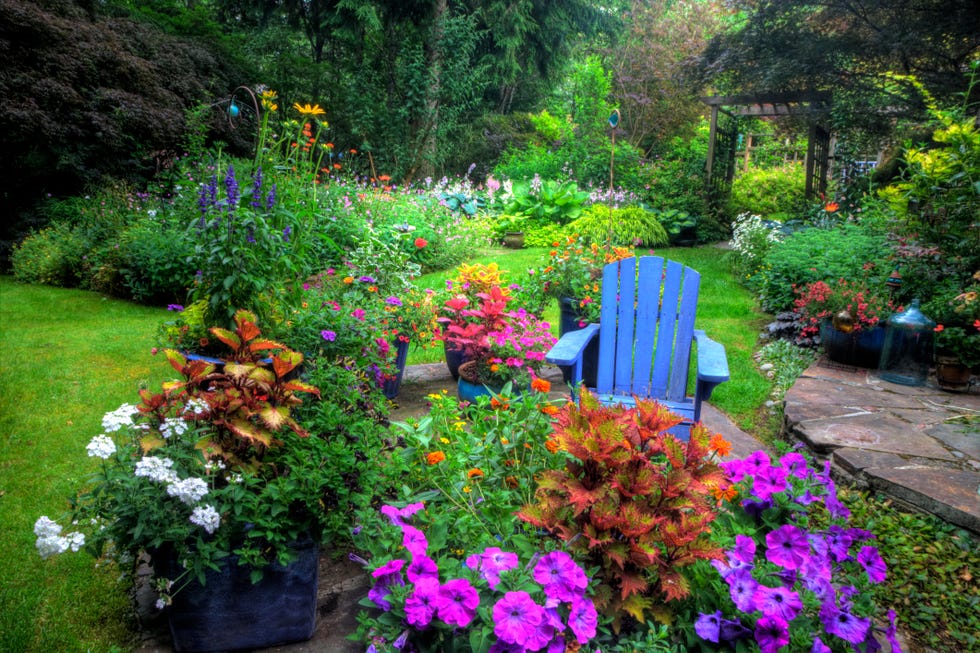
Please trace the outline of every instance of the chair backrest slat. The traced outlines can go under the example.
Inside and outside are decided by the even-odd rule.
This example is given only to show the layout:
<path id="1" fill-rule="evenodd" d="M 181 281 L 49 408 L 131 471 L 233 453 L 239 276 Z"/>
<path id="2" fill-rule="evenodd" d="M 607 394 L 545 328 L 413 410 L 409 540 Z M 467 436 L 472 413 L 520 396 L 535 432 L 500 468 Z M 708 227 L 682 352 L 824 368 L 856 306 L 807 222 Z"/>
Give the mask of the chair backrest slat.
<path id="1" fill-rule="evenodd" d="M 599 393 L 634 394 L 639 396 L 678 401 L 685 398 L 700 276 L 697 272 L 674 261 L 666 261 L 660 257 L 646 256 L 639 259 L 639 272 L 637 276 L 637 259 L 632 258 L 608 265 L 603 269 L 602 307 L 600 317 L 599 354 L 596 389 Z"/>

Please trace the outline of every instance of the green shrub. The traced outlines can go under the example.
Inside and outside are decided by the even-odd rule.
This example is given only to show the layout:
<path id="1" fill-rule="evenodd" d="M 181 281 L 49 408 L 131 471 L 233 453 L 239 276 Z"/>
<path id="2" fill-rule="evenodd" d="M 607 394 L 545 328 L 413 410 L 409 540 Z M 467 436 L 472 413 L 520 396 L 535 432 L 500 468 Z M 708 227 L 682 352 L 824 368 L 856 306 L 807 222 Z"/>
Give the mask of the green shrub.
<path id="1" fill-rule="evenodd" d="M 552 247 L 555 243 L 560 241 L 569 233 L 569 229 L 553 223 L 546 223 L 530 222 L 525 230 L 525 237 L 524 241 L 525 247 Z"/>
<path id="2" fill-rule="evenodd" d="M 79 285 L 83 259 L 86 253 L 86 243 L 73 228 L 64 223 L 56 223 L 30 235 L 13 249 L 11 257 L 12 271 L 15 279 L 22 282 L 65 287 L 75 287 Z"/>
<path id="3" fill-rule="evenodd" d="M 644 203 L 662 210 L 678 210 L 693 216 L 705 216 L 707 212 L 704 195 L 704 174 L 707 152 L 707 123 L 704 124 L 695 138 L 688 140 L 676 138 L 656 150 L 650 162 L 638 169 L 639 181 L 636 187 L 639 191 Z"/>
<path id="4" fill-rule="evenodd" d="M 734 215 L 747 212 L 770 218 L 775 214 L 787 214 L 797 216 L 805 212 L 807 205 L 805 194 L 805 167 L 801 164 L 786 164 L 778 167 L 761 169 L 753 168 L 737 176 L 732 185 L 731 197 L 728 203 L 728 213 Z"/>
<path id="5" fill-rule="evenodd" d="M 120 273 L 124 281 L 128 296 L 135 301 L 146 304 L 157 305 L 182 302 L 193 279 L 195 270 L 190 270 L 186 262 L 193 250 L 192 244 L 184 238 L 185 230 L 180 226 L 150 218 L 132 225 L 121 237 Z"/>
<path id="6" fill-rule="evenodd" d="M 809 228 L 793 233 L 766 255 L 761 269 L 748 280 L 748 286 L 757 295 L 764 310 L 773 313 L 791 309 L 794 298 L 794 287 L 821 280 L 830 281 L 842 278 L 850 280 L 870 276 L 864 269 L 866 265 L 871 265 L 870 280 L 879 279 L 882 283 L 891 271 L 885 235 L 871 230 L 859 224 L 846 224 L 838 228 L 830 229 Z"/>
<path id="7" fill-rule="evenodd" d="M 638 207 L 614 208 L 599 204 L 589 206 L 582 217 L 573 221 L 569 226 L 572 232 L 581 234 L 593 242 L 609 243 L 614 246 L 622 246 L 633 247 L 641 245 L 651 247 L 667 245 L 669 239 L 668 235 L 658 218 L 658 214 Z"/>

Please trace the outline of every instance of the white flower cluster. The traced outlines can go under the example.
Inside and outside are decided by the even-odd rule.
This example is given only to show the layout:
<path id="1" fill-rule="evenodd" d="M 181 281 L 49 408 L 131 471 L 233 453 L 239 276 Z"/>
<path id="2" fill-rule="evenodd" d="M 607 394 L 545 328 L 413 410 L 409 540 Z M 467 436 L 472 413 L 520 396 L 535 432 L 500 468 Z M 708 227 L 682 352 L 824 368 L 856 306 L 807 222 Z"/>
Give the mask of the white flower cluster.
<path id="1" fill-rule="evenodd" d="M 160 426 L 160 431 L 163 438 L 168 439 L 174 435 L 179 436 L 186 432 L 188 426 L 187 422 L 179 418 L 167 418 Z"/>
<path id="2" fill-rule="evenodd" d="M 202 527 L 208 534 L 212 534 L 219 528 L 221 519 L 220 515 L 211 504 L 194 508 L 189 520 L 194 524 Z"/>
<path id="3" fill-rule="evenodd" d="M 114 442 L 108 435 L 101 434 L 94 437 L 86 447 L 89 457 L 97 457 L 105 460 L 111 457 L 116 451 L 116 447 Z"/>
<path id="4" fill-rule="evenodd" d="M 148 478 L 153 481 L 163 483 L 173 483 L 180 480 L 173 468 L 173 461 L 165 458 L 161 458 L 150 456 L 146 456 L 136 463 L 134 472 L 135 476 Z"/>
<path id="5" fill-rule="evenodd" d="M 204 496 L 208 493 L 209 489 L 208 484 L 202 479 L 192 477 L 172 482 L 168 485 L 166 490 L 168 495 L 176 497 L 184 503 L 188 505 L 192 505 L 198 502 Z"/>
<path id="6" fill-rule="evenodd" d="M 129 427 L 134 426 L 133 417 L 139 413 L 135 405 L 129 404 L 124 404 L 114 411 L 107 412 L 103 417 L 102 421 L 103 429 L 108 433 L 112 433 L 118 431 L 124 427 Z"/>
<path id="7" fill-rule="evenodd" d="M 36 546 L 41 557 L 45 559 L 64 552 L 70 549 L 76 553 L 85 544 L 85 536 L 81 533 L 68 533 L 62 537 L 62 527 L 52 520 L 45 516 L 41 516 L 35 523 L 34 532 L 37 537 Z"/>
<path id="8" fill-rule="evenodd" d="M 200 416 L 206 416 L 209 412 L 209 407 L 207 403 L 198 398 L 195 397 L 188 400 L 185 405 L 184 414 L 187 415 L 192 415 L 196 414 Z"/>

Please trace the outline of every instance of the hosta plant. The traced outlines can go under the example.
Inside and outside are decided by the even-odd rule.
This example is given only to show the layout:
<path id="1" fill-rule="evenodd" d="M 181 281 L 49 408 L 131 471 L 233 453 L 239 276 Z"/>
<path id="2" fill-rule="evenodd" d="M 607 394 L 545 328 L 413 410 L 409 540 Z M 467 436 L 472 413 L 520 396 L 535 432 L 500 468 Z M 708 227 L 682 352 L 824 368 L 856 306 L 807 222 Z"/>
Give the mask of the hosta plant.
<path id="1" fill-rule="evenodd" d="M 600 611 L 612 617 L 617 627 L 626 613 L 642 624 L 649 614 L 663 620 L 669 619 L 668 604 L 689 594 L 689 583 L 683 570 L 698 560 L 723 558 L 722 550 L 709 538 L 710 526 L 717 514 L 715 495 L 729 487 L 728 479 L 715 461 L 715 454 L 727 452 L 730 445 L 698 424 L 691 431 L 689 442 L 683 442 L 667 431 L 678 424 L 681 419 L 656 402 L 639 400 L 633 409 L 602 406 L 594 396 L 583 390 L 578 404 L 568 404 L 557 413 L 553 438 L 572 457 L 565 469 L 542 472 L 539 478 L 535 502 L 523 508 L 518 516 L 557 537 L 587 568 L 596 569 L 595 601 Z"/>

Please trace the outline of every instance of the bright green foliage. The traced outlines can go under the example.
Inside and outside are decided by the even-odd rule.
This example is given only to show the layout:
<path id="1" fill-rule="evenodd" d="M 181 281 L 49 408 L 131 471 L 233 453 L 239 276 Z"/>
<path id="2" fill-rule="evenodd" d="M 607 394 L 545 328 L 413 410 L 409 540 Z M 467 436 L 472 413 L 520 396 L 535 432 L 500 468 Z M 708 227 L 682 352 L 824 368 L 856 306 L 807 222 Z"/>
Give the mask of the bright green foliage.
<path id="1" fill-rule="evenodd" d="M 70 287 L 76 286 L 81 275 L 82 260 L 87 245 L 77 232 L 65 223 L 56 223 L 29 236 L 14 248 L 11 258 L 14 277 L 20 282 Z"/>
<path id="2" fill-rule="evenodd" d="M 846 224 L 838 228 L 828 229 L 809 228 L 791 234 L 777 247 L 772 248 L 765 257 L 763 266 L 747 280 L 748 287 L 756 293 L 764 310 L 774 313 L 791 308 L 794 298 L 794 288 L 819 280 L 832 281 L 870 276 L 884 287 L 884 281 L 893 268 L 887 261 L 886 236 L 858 224 Z M 863 270 L 868 263 L 872 266 L 870 270 Z"/>
<path id="3" fill-rule="evenodd" d="M 769 168 L 753 168 L 737 176 L 732 185 L 731 197 L 728 203 L 728 213 L 733 215 L 747 212 L 770 218 L 782 216 L 801 217 L 806 208 L 805 189 L 805 168 L 801 163 L 790 164 Z"/>
<path id="4" fill-rule="evenodd" d="M 679 441 L 666 431 L 679 423 L 681 419 L 653 401 L 638 401 L 635 409 L 602 407 L 594 396 L 583 389 L 578 405 L 568 404 L 557 414 L 553 438 L 571 457 L 565 469 L 545 471 L 539 476 L 535 503 L 525 506 L 518 515 L 535 526 L 549 530 L 589 568 L 596 568 L 596 607 L 619 622 L 627 614 L 641 622 L 651 613 L 661 620 L 669 619 L 664 603 L 686 597 L 691 589 L 683 569 L 698 560 L 721 558 L 721 549 L 709 540 L 710 526 L 717 513 L 711 490 L 727 487 L 726 477 L 711 456 L 718 441 L 702 425 L 692 429 L 689 443 Z"/>
<path id="5" fill-rule="evenodd" d="M 666 245 L 670 239 L 657 213 L 638 207 L 612 208 L 602 204 L 594 204 L 589 206 L 581 217 L 573 221 L 568 227 L 572 232 L 581 234 L 591 241 L 611 244 L 617 246 L 637 246 L 654 247 Z"/>
<path id="6" fill-rule="evenodd" d="M 654 209 L 653 211 L 669 238 L 671 243 L 678 243 L 686 233 L 693 232 L 699 222 L 696 217 L 677 209 L 672 209 L 658 210 Z"/>
<path id="7" fill-rule="evenodd" d="M 980 585 L 977 581 L 977 571 L 980 567 L 980 544 L 974 535 L 954 527 L 933 516 L 901 511 L 889 501 L 862 493 L 842 491 L 841 498 L 852 512 L 852 520 L 855 525 L 875 532 L 878 547 L 889 569 L 899 571 L 889 574 L 889 583 L 876 586 L 875 597 L 878 603 L 894 608 L 904 629 L 916 643 L 933 650 L 980 652 Z"/>

